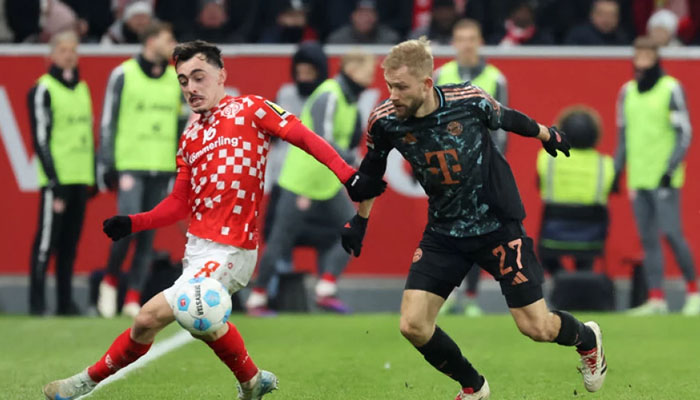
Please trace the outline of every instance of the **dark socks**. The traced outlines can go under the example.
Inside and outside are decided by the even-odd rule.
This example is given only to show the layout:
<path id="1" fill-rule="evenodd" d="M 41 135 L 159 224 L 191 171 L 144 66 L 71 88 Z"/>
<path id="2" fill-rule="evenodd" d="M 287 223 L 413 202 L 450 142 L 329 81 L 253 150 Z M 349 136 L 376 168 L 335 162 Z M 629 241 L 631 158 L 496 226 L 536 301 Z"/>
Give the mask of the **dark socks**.
<path id="1" fill-rule="evenodd" d="M 435 332 L 429 341 L 424 345 L 416 348 L 433 367 L 461 384 L 463 388 L 473 388 L 475 392 L 481 389 L 484 380 L 463 355 L 457 345 L 446 333 L 436 326 Z"/>
<path id="2" fill-rule="evenodd" d="M 558 315 L 561 320 L 561 328 L 555 340 L 556 343 L 565 346 L 576 346 L 579 351 L 588 351 L 596 347 L 596 341 L 594 332 L 568 312 L 556 310 L 552 312 Z"/>

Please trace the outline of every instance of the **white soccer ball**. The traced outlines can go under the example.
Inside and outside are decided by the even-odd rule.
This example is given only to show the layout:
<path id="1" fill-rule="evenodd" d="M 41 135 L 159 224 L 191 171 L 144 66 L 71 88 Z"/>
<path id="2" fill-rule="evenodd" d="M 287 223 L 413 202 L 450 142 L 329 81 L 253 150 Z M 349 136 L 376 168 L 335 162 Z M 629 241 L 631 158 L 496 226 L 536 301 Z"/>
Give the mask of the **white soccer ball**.
<path id="1" fill-rule="evenodd" d="M 215 332 L 226 324 L 232 310 L 231 296 L 223 285 L 215 279 L 203 277 L 191 279 L 177 288 L 173 310 L 177 322 L 185 329 L 195 335 L 201 335 Z"/>

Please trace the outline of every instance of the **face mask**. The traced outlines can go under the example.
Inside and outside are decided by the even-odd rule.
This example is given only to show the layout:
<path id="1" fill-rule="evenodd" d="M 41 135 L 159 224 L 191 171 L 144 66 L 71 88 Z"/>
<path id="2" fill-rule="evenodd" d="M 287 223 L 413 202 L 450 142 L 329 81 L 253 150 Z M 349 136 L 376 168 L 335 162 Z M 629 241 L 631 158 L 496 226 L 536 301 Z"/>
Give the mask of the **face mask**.
<path id="1" fill-rule="evenodd" d="M 635 76 L 637 83 L 639 92 L 644 92 L 650 90 L 656 83 L 661 76 L 662 72 L 659 61 L 657 61 L 655 65 L 647 69 L 642 70 L 638 69 L 635 69 Z"/>
<path id="2" fill-rule="evenodd" d="M 308 97 L 318 85 L 318 83 L 316 82 L 295 82 L 298 91 L 301 96 Z"/>

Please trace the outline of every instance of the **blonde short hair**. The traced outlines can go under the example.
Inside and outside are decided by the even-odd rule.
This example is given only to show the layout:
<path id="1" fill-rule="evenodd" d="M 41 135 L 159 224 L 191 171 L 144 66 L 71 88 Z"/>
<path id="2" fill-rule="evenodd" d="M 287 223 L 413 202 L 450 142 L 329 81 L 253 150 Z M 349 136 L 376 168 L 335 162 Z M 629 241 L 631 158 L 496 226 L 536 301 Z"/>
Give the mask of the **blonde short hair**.
<path id="1" fill-rule="evenodd" d="M 344 69 L 350 65 L 356 64 L 357 65 L 364 65 L 369 63 L 373 63 L 375 59 L 373 55 L 359 48 L 356 48 L 351 50 L 345 54 L 341 58 L 341 69 L 345 70 Z"/>
<path id="2" fill-rule="evenodd" d="M 65 30 L 55 34 L 51 36 L 49 43 L 50 48 L 52 52 L 60 43 L 66 41 L 71 41 L 79 44 L 80 42 L 79 36 L 77 34 L 74 30 Z"/>
<path id="3" fill-rule="evenodd" d="M 383 60 L 382 67 L 385 70 L 393 70 L 401 68 L 403 66 L 407 66 L 411 74 L 419 78 L 428 77 L 432 75 L 434 66 L 433 57 L 430 46 L 430 42 L 425 36 L 421 36 L 419 39 L 409 40 L 400 43 L 391 48 L 389 55 Z"/>

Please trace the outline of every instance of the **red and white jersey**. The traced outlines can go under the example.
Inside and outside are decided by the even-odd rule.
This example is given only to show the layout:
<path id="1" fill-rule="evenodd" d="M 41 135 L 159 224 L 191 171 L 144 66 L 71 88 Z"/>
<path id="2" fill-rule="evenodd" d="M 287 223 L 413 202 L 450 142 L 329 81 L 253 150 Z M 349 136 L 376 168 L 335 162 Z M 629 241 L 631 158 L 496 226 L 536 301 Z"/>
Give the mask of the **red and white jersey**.
<path id="1" fill-rule="evenodd" d="M 220 243 L 248 249 L 257 249 L 258 239 L 257 218 L 263 194 L 265 170 L 271 135 L 284 139 L 289 129 L 299 123 L 298 119 L 275 104 L 259 96 L 248 95 L 237 97 L 227 96 L 213 109 L 203 114 L 186 129 L 182 136 L 177 156 L 178 179 L 185 177 L 192 183 L 189 199 L 192 212 L 188 231 L 196 236 Z"/>

